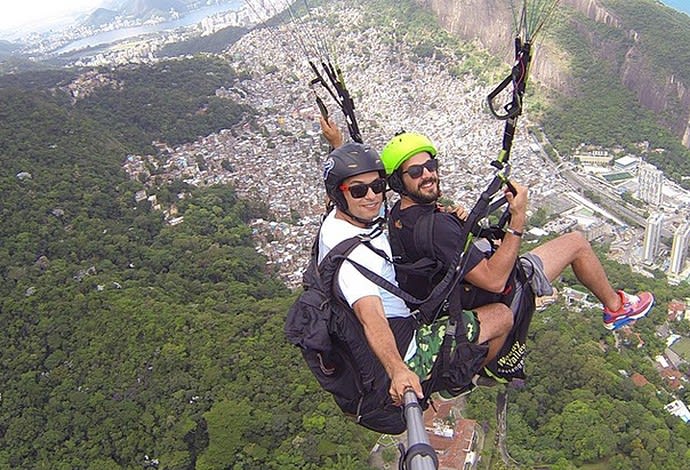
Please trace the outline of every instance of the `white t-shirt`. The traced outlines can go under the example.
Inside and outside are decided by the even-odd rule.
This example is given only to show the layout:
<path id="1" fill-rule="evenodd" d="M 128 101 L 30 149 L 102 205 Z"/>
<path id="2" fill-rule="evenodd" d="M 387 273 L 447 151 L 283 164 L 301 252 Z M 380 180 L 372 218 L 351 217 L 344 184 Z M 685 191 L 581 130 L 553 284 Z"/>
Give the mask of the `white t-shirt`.
<path id="1" fill-rule="evenodd" d="M 339 286 L 347 302 L 351 306 L 358 300 L 366 296 L 377 296 L 381 298 L 386 318 L 407 317 L 412 314 L 403 300 L 377 285 L 365 277 L 349 262 L 344 261 L 340 269 L 338 275 Z M 372 229 L 358 227 L 344 220 L 335 218 L 336 211 L 332 210 L 326 217 L 321 227 L 319 241 L 319 263 L 332 248 L 342 241 L 355 236 L 369 233 Z M 364 245 L 358 245 L 347 257 L 353 260 L 397 286 L 393 265 Z M 383 251 L 392 259 L 391 248 L 385 232 L 371 240 L 372 246 Z M 407 351 L 405 359 L 412 356 L 416 349 L 416 342 L 414 338 Z"/>

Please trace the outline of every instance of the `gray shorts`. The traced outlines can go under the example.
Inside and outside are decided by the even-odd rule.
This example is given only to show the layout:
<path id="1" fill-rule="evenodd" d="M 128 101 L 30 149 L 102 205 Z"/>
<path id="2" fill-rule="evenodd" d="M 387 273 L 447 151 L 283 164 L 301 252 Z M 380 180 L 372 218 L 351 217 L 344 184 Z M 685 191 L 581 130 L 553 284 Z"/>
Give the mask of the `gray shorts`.
<path id="1" fill-rule="evenodd" d="M 534 294 L 538 297 L 553 294 L 553 288 L 544 271 L 543 261 L 535 254 L 529 252 L 524 255 L 520 256 L 519 260 Z"/>

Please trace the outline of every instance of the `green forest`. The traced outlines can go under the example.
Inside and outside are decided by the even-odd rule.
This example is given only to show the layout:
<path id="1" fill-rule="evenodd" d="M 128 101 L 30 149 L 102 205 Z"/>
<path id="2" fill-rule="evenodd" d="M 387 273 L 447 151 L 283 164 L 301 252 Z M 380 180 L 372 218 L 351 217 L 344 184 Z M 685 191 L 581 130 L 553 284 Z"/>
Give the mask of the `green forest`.
<path id="1" fill-rule="evenodd" d="M 367 470 L 367 454 L 379 436 L 345 419 L 329 396 L 320 389 L 295 348 L 284 340 L 283 321 L 294 296 L 266 267 L 266 260 L 255 251 L 248 221 L 272 216 L 261 202 L 239 200 L 231 186 L 196 188 L 179 181 L 159 190 L 160 197 L 175 202 L 185 223 L 171 227 L 147 201 L 135 202 L 134 194 L 145 187 L 127 177 L 120 166 L 129 153 L 155 153 L 152 141 L 177 145 L 251 119 L 256 111 L 215 96 L 215 90 L 242 76 L 218 59 L 201 57 L 97 71 L 109 80 L 86 97 L 75 100 L 67 87 L 83 70 L 49 70 L 0 75 L 0 321 L 0 469 L 130 469 L 153 468 L 183 470 L 250 469 Z M 605 258 L 605 246 L 599 248 L 614 286 L 655 291 L 658 305 L 650 317 L 635 327 L 645 345 L 639 349 L 635 337 L 616 350 L 613 336 L 603 328 L 599 311 L 574 311 L 559 302 L 536 314 L 531 333 L 525 386 L 510 392 L 509 447 L 512 455 L 528 468 L 549 465 L 553 469 L 682 469 L 690 467 L 690 427 L 662 410 L 670 399 L 650 360 L 665 347 L 654 328 L 665 322 L 667 301 L 690 296 L 690 286 L 670 287 L 661 279 L 647 279 Z M 494 427 L 494 389 L 482 389 L 470 395 L 466 416 Z M 489 445 L 483 456 L 483 468 L 501 468 L 497 454 Z M 635 388 L 628 375 L 642 373 L 651 385 Z M 579 285 L 568 271 L 556 287 Z M 421 10 L 411 10 L 421 25 L 430 20 Z M 690 335 L 688 322 L 674 326 L 679 334 Z M 680 398 L 690 401 L 687 390 Z"/>
<path id="2" fill-rule="evenodd" d="M 73 106 L 62 87 L 75 77 L 71 73 L 51 72 L 1 77 L 0 82 L 0 134 L 2 218 L 0 241 L 0 286 L 2 385 L 0 392 L 0 468 L 67 469 L 142 468 L 156 460 L 167 469 L 218 469 L 235 465 L 268 468 L 320 468 L 339 457 L 363 459 L 372 437 L 341 417 L 305 371 L 295 350 L 283 340 L 282 325 L 292 294 L 266 270 L 265 260 L 254 251 L 247 220 L 268 214 L 261 204 L 237 200 L 231 186 L 200 190 L 178 183 L 173 191 L 189 194 L 177 203 L 186 223 L 172 228 L 144 201 L 136 205 L 133 194 L 143 186 L 128 179 L 120 167 L 125 155 L 146 148 L 151 141 L 181 142 L 202 131 L 206 134 L 236 122 L 252 111 L 215 100 L 214 89 L 232 79 L 234 72 L 213 61 L 201 59 L 124 70 L 116 76 L 123 84 Z M 198 120 L 193 117 L 199 105 L 211 110 Z M 139 106 L 148 101 L 162 106 Z"/>

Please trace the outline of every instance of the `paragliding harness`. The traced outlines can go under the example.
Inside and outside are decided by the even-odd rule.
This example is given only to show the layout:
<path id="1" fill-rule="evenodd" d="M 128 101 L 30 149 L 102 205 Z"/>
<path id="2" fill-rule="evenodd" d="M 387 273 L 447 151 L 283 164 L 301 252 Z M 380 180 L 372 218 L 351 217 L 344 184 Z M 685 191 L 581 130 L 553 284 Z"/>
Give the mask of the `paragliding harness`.
<path id="1" fill-rule="evenodd" d="M 285 331 L 288 340 L 299 347 L 304 359 L 321 386 L 332 395 L 337 404 L 346 415 L 353 417 L 357 423 L 378 432 L 396 434 L 403 432 L 405 427 L 400 410 L 392 404 L 386 384 L 382 382 L 387 375 L 369 347 L 361 325 L 337 287 L 337 274 L 343 262 L 354 249 L 361 245 L 376 250 L 370 243 L 370 238 L 363 236 L 346 239 L 337 245 L 318 264 L 318 234 L 312 246 L 312 257 L 303 277 L 303 291 L 291 307 L 286 320 Z"/>
<path id="2" fill-rule="evenodd" d="M 345 85 L 342 72 L 337 65 L 334 66 L 330 61 L 322 60 L 321 64 L 324 74 L 321 73 L 315 63 L 311 59 L 308 62 L 316 77 L 310 83 L 318 106 L 321 114 L 326 120 L 328 117 L 328 111 L 323 101 L 313 88 L 314 85 L 319 84 L 326 89 L 330 96 L 336 101 L 345 117 L 348 130 L 351 137 L 354 142 L 363 143 L 362 137 L 360 132 L 354 111 L 355 110 L 354 103 Z"/>
<path id="3" fill-rule="evenodd" d="M 479 374 L 505 383 L 515 378 L 524 379 L 524 359 L 526 352 L 526 339 L 534 308 L 534 295 L 529 283 L 533 270 L 524 270 L 523 262 L 517 261 L 506 283 L 505 289 L 500 293 L 492 293 L 461 280 L 454 288 L 459 291 L 463 310 L 468 311 L 478 307 L 494 303 L 503 303 L 513 311 L 513 326 L 497 356 L 482 369 Z M 414 261 L 406 257 L 403 243 L 393 221 L 389 221 L 389 237 L 393 252 L 404 254 L 395 261 L 397 282 L 403 289 L 410 285 L 423 286 L 432 286 L 436 284 L 443 273 L 443 266 L 435 251 L 433 237 L 437 208 L 434 212 L 427 212 L 415 221 L 413 233 L 414 250 L 420 257 Z M 478 227 L 476 239 L 482 239 L 486 241 L 482 246 L 489 251 L 483 255 L 490 257 L 497 248 L 493 241 L 503 237 L 504 232 L 497 227 Z"/>
<path id="4" fill-rule="evenodd" d="M 445 276 L 436 286 L 430 295 L 446 290 L 451 298 L 460 296 L 460 309 L 470 309 L 498 301 L 511 307 L 514 317 L 513 327 L 496 357 L 480 371 L 479 375 L 504 383 L 516 379 L 525 379 L 524 362 L 528 330 L 535 308 L 535 296 L 530 283 L 534 269 L 524 270 L 525 266 L 532 263 L 527 259 L 518 259 L 509 278 L 504 294 L 495 295 L 463 282 L 467 267 L 465 256 L 474 240 L 481 238 L 489 240 L 502 239 L 505 234 L 504 227 L 510 222 L 510 212 L 505 209 L 497 224 L 487 227 L 481 225 L 489 215 L 506 204 L 505 196 L 492 200 L 505 184 L 514 195 L 516 191 L 509 180 L 510 168 L 509 159 L 518 118 L 522 112 L 522 105 L 531 58 L 531 41 L 522 41 L 518 35 L 515 40 L 515 62 L 510 73 L 487 97 L 490 110 L 498 119 L 506 121 L 501 148 L 497 159 L 490 163 L 496 170 L 493 179 L 482 193 L 462 226 L 459 240 L 464 241 L 449 266 Z M 416 251 L 423 256 L 413 264 L 398 263 L 395 268 L 405 276 L 411 273 L 415 275 L 426 274 L 430 280 L 439 276 L 439 268 L 433 245 L 434 214 L 430 213 L 416 221 L 413 235 Z M 512 83 L 511 101 L 503 106 L 504 113 L 499 113 L 495 106 L 496 97 Z M 392 246 L 398 245 L 398 252 L 404 252 L 393 226 L 389 232 Z M 526 21 L 524 9 L 522 21 Z"/>
<path id="5" fill-rule="evenodd" d="M 459 244 L 459 248 L 444 277 L 433 290 L 429 297 L 445 291 L 450 298 L 461 296 L 459 309 L 469 309 L 495 302 L 501 302 L 510 306 L 514 316 L 513 327 L 496 357 L 478 373 L 483 376 L 505 383 L 517 378 L 524 379 L 524 362 L 528 330 L 535 308 L 535 296 L 531 284 L 531 276 L 535 273 L 529 257 L 519 258 L 507 283 L 507 290 L 498 296 L 482 290 L 463 282 L 468 264 L 465 256 L 474 240 L 480 238 L 500 240 L 505 234 L 504 227 L 510 222 L 510 212 L 505 209 L 497 224 L 487 227 L 480 225 L 489 215 L 507 203 L 505 197 L 492 200 L 504 184 L 515 195 L 516 191 L 509 180 L 510 168 L 509 159 L 518 118 L 521 114 L 531 58 L 531 49 L 533 38 L 553 11 L 558 2 L 554 1 L 543 11 L 541 16 L 527 11 L 527 2 L 523 6 L 515 27 L 518 33 L 515 39 L 515 61 L 510 73 L 487 97 L 489 107 L 494 117 L 505 121 L 501 150 L 497 158 L 490 164 L 496 169 L 494 178 L 480 196 L 462 227 L 459 238 L 464 244 Z M 437 281 L 440 271 L 433 246 L 434 214 L 430 213 L 416 221 L 413 235 L 416 251 L 423 256 L 414 263 L 396 263 L 396 269 L 403 277 L 410 274 L 427 276 L 427 281 Z M 496 111 L 496 98 L 512 84 L 509 102 L 503 106 L 503 112 Z M 394 252 L 402 252 L 395 228 L 391 227 L 389 233 Z"/>
<path id="6" fill-rule="evenodd" d="M 449 312 L 459 312 L 449 316 L 449 330 L 431 377 L 422 382 L 425 398 L 419 405 L 425 410 L 428 405 L 428 398 L 433 391 L 465 387 L 487 353 L 487 346 L 470 343 L 467 339 L 458 304 L 460 296 L 449 296 L 440 291 L 426 299 L 417 299 L 367 268 L 347 257 L 356 248 L 362 244 L 374 253 L 390 261 L 385 253 L 371 245 L 371 240 L 380 233 L 380 229 L 371 234 L 349 238 L 339 243 L 318 263 L 318 235 L 312 247 L 312 257 L 303 277 L 303 291 L 291 307 L 286 320 L 285 333 L 290 342 L 300 347 L 303 357 L 321 386 L 332 395 L 343 412 L 354 418 L 357 423 L 375 431 L 390 434 L 400 434 L 407 428 L 401 408 L 393 405 L 389 393 L 390 381 L 382 365 L 369 346 L 361 324 L 344 299 L 338 287 L 337 274 L 345 259 L 366 278 L 410 304 L 420 305 L 415 316 L 402 319 L 388 319 L 397 341 L 402 336 L 398 349 L 404 353 L 419 322 L 445 315 Z"/>

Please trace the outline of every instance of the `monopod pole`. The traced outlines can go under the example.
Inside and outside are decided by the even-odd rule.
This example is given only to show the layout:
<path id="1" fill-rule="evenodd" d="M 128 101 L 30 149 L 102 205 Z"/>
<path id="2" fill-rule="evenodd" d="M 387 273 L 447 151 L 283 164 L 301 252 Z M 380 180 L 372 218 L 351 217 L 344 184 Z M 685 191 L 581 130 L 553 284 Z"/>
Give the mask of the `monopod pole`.
<path id="1" fill-rule="evenodd" d="M 410 389 L 404 393 L 404 414 L 407 425 L 407 439 L 408 441 L 407 450 L 404 457 L 404 468 L 408 470 L 438 470 L 438 459 L 434 450 L 431 446 L 424 426 L 422 409 L 418 402 L 417 397 L 414 391 Z"/>

